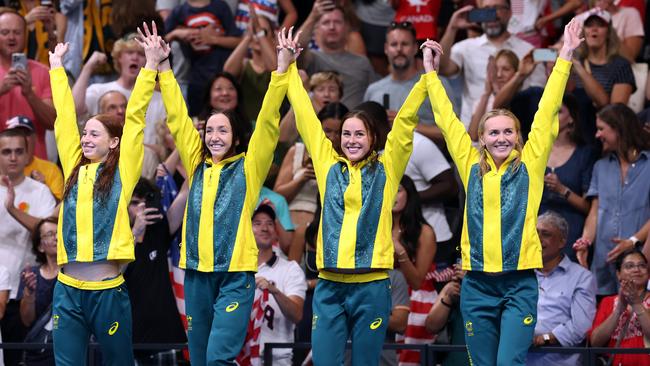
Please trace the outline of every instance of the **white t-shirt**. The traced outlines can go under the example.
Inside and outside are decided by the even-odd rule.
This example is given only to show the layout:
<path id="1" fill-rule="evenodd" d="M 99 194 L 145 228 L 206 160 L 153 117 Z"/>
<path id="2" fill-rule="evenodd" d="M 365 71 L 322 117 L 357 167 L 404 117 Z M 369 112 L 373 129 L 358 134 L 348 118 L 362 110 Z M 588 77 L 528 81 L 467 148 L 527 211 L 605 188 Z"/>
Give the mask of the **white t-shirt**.
<path id="1" fill-rule="evenodd" d="M 508 49 L 514 52 L 521 60 L 533 47 L 533 45 L 515 36 L 510 36 L 508 40 L 498 47 L 489 40 L 485 34 L 479 37 L 466 39 L 453 45 L 451 51 L 451 60 L 459 67 L 464 78 L 464 82 L 462 94 L 461 120 L 467 128 L 471 121 L 471 117 L 475 101 L 480 98 L 485 89 L 485 84 L 486 72 L 489 56 L 494 55 L 501 49 Z M 540 64 L 526 80 L 522 88 L 525 89 L 531 86 L 535 86 L 544 87 L 547 79 L 545 74 L 544 65 Z"/>
<path id="2" fill-rule="evenodd" d="M 548 0 L 511 0 L 511 7 L 512 14 L 508 26 L 508 30 L 511 34 L 515 34 L 529 32 L 535 30 L 535 23 L 543 11 L 547 4 Z"/>
<path id="3" fill-rule="evenodd" d="M 407 165 L 405 172 L 413 181 L 418 192 L 426 190 L 431 186 L 429 181 L 444 171 L 451 169 L 451 167 L 437 146 L 430 140 L 419 133 L 415 131 L 413 142 L 413 151 Z M 433 203 L 431 204 L 422 204 L 422 210 L 424 218 L 433 229 L 436 236 L 436 241 L 440 242 L 449 240 L 452 236 L 450 228 L 445 215 L 442 203 Z"/>
<path id="4" fill-rule="evenodd" d="M 0 266 L 0 291 L 12 290 L 11 284 L 9 278 L 9 273 L 7 269 L 3 266 Z M 0 351 L 0 366 L 4 366 L 3 352 L 1 348 Z M 2 343 L 2 337 L 0 332 L 0 343 Z"/>
<path id="5" fill-rule="evenodd" d="M 617 35 L 621 41 L 627 38 L 637 36 L 644 37 L 644 28 L 641 16 L 636 8 L 630 7 L 619 7 L 619 10 L 614 14 L 612 14 L 612 25 L 616 31 Z"/>
<path id="6" fill-rule="evenodd" d="M 165 122 L 166 118 L 166 112 L 160 92 L 154 91 L 145 116 L 146 125 L 144 131 L 144 143 L 149 144 L 157 144 L 156 125 L 159 122 Z M 124 88 L 115 81 L 106 83 L 99 83 L 90 85 L 86 91 L 86 105 L 89 115 L 94 115 L 99 113 L 99 99 L 106 93 L 110 91 L 117 91 L 121 93 L 129 100 L 132 90 Z"/>
<path id="7" fill-rule="evenodd" d="M 20 280 L 20 273 L 26 265 L 34 263 L 35 258 L 31 251 L 31 232 L 15 220 L 6 210 L 5 206 L 1 204 L 0 211 L 0 267 L 5 266 L 9 273 L 9 282 L 11 286 L 10 298 L 15 300 Z M 34 217 L 43 218 L 52 215 L 55 204 L 55 200 L 47 186 L 26 176 L 23 182 L 14 187 L 16 197 L 14 203 L 20 210 Z M 4 202 L 7 190 L 5 186 L 0 186 L 0 202 Z"/>
<path id="8" fill-rule="evenodd" d="M 256 277 L 261 277 L 274 282 L 276 287 L 286 296 L 297 296 L 304 299 L 307 287 L 304 273 L 298 264 L 294 261 L 288 261 L 275 255 L 270 261 L 259 266 Z M 295 324 L 286 318 L 282 312 L 273 295 L 269 295 L 267 307 L 264 312 L 264 319 L 260 337 L 260 354 L 262 354 L 265 343 L 279 342 L 284 343 L 290 343 L 294 341 L 294 334 Z M 273 349 L 273 365 L 285 366 L 290 366 L 292 361 L 292 349 Z"/>

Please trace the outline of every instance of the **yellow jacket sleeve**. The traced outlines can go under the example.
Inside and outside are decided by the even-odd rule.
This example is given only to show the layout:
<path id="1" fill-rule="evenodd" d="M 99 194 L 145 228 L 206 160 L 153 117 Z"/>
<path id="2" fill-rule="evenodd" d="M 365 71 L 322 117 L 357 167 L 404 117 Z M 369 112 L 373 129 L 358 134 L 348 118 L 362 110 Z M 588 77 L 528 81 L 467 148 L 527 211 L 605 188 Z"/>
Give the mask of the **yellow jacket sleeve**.
<path id="1" fill-rule="evenodd" d="M 419 120 L 417 113 L 427 94 L 426 83 L 423 75 L 418 82 L 413 87 L 394 120 L 391 130 L 388 134 L 384 153 L 381 159 L 384 159 L 387 174 L 393 174 L 395 178 L 403 175 L 413 149 L 413 132 Z"/>
<path id="2" fill-rule="evenodd" d="M 63 170 L 64 176 L 67 179 L 74 168 L 81 158 L 82 151 L 81 151 L 79 130 L 73 96 L 70 89 L 67 76 L 63 67 L 50 70 L 50 83 L 52 88 L 53 102 L 57 115 L 54 126 L 54 130 L 58 153 L 60 158 Z"/>
<path id="3" fill-rule="evenodd" d="M 546 85 L 531 127 L 527 142 L 524 147 L 522 153 L 522 159 L 528 167 L 537 170 L 539 174 L 543 174 L 554 141 L 557 137 L 559 128 L 558 113 L 561 107 L 567 81 L 569 76 L 572 63 L 563 59 L 558 58 L 552 72 Z"/>
<path id="4" fill-rule="evenodd" d="M 453 110 L 452 105 L 440 80 L 435 72 L 430 72 L 425 75 L 428 93 L 434 114 L 436 124 L 442 132 L 448 149 L 459 171 L 461 178 L 465 183 L 471 167 L 478 159 L 478 152 L 472 145 L 472 141 L 466 130 L 464 125 L 457 117 Z"/>
<path id="5" fill-rule="evenodd" d="M 279 110 L 286 94 L 289 81 L 287 77 L 282 77 L 274 71 L 262 104 L 261 109 L 256 122 L 254 131 L 251 136 L 245 161 L 246 178 L 255 192 L 260 190 L 262 185 L 266 178 L 274 157 L 274 152 L 279 136 L 279 126 L 280 114 Z"/>
<path id="6" fill-rule="evenodd" d="M 144 140 L 145 114 L 153 93 L 157 71 L 148 69 L 142 68 L 139 73 L 130 98 L 127 105 L 125 116 L 125 122 L 120 147 L 120 159 L 119 166 L 121 176 L 125 184 L 136 184 L 141 174 L 144 154 Z M 125 191 L 131 191 L 128 187 Z"/>
<path id="7" fill-rule="evenodd" d="M 197 165 L 201 162 L 202 158 L 203 141 L 188 115 L 187 107 L 179 86 L 175 79 L 172 69 L 159 74 L 159 79 L 162 97 L 167 113 L 167 123 L 174 140 L 184 167 L 187 169 L 190 179 Z"/>
<path id="8" fill-rule="evenodd" d="M 314 168 L 316 174 L 320 192 L 325 192 L 325 178 L 330 167 L 337 161 L 338 154 L 333 147 L 331 141 L 328 139 L 323 131 L 321 123 L 317 117 L 309 97 L 300 78 L 296 65 L 293 63 L 282 77 L 289 77 L 288 97 L 295 114 L 297 129 L 304 142 L 307 149 L 311 155 Z"/>

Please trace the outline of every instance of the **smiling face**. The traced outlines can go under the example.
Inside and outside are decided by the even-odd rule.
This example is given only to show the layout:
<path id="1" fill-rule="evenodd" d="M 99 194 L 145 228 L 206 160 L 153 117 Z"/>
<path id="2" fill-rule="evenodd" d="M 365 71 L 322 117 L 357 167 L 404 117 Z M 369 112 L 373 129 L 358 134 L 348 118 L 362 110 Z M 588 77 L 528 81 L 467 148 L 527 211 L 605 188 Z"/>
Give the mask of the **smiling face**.
<path id="1" fill-rule="evenodd" d="M 346 158 L 352 162 L 358 162 L 364 159 L 370 151 L 372 144 L 372 139 L 366 126 L 362 120 L 356 117 L 352 117 L 345 120 L 342 125 L 341 140 L 341 149 Z"/>
<path id="2" fill-rule="evenodd" d="M 619 271 L 617 271 L 617 277 L 619 281 L 633 281 L 637 287 L 645 287 L 648 281 L 648 269 L 647 260 L 639 253 L 632 253 L 625 256 L 625 257 L 621 263 L 621 267 Z"/>
<path id="3" fill-rule="evenodd" d="M 485 120 L 483 126 L 483 130 L 479 138 L 481 144 L 483 144 L 488 152 L 492 157 L 495 163 L 498 167 L 505 161 L 515 147 L 518 139 L 518 133 L 515 122 L 511 117 L 502 115 L 496 115 Z"/>
<path id="4" fill-rule="evenodd" d="M 328 139 L 332 142 L 332 146 L 340 146 L 341 142 L 341 126 L 342 124 L 340 120 L 335 118 L 326 118 L 322 123 L 323 130 Z"/>
<path id="5" fill-rule="evenodd" d="M 272 247 L 273 242 L 275 235 L 275 225 L 274 221 L 267 213 L 263 212 L 258 212 L 252 219 L 252 228 L 253 232 L 257 245 L 260 250 L 268 249 Z"/>
<path id="6" fill-rule="evenodd" d="M 210 92 L 210 103 L 211 107 L 217 110 L 222 111 L 235 109 L 237 107 L 238 101 L 237 89 L 233 83 L 225 77 L 218 77 L 212 84 Z"/>
<path id="7" fill-rule="evenodd" d="M 616 152 L 617 150 L 619 137 L 617 131 L 608 124 L 599 118 L 596 118 L 596 129 L 597 129 L 595 137 L 602 142 L 602 148 L 604 152 Z"/>
<path id="8" fill-rule="evenodd" d="M 111 137 L 104 124 L 94 118 L 92 118 L 87 121 L 82 132 L 81 139 L 81 146 L 83 155 L 93 163 L 105 161 L 111 149 L 113 149 L 117 147 L 119 143 L 119 137 Z"/>
<path id="9" fill-rule="evenodd" d="M 218 162 L 227 157 L 233 146 L 233 131 L 231 123 L 227 116 L 221 113 L 218 113 L 211 116 L 206 123 L 204 141 L 211 155 L 213 162 Z M 235 147 L 239 142 L 235 141 Z"/>

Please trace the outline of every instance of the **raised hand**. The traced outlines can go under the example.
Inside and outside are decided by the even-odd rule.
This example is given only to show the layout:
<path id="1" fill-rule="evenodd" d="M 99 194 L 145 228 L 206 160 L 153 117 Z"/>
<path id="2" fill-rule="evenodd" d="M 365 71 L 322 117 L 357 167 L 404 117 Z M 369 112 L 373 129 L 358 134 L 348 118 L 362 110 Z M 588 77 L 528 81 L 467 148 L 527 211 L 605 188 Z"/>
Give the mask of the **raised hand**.
<path id="1" fill-rule="evenodd" d="M 168 44 L 158 34 L 156 24 L 152 20 L 151 25 L 151 33 L 147 24 L 143 22 L 143 27 L 138 29 L 139 37 L 136 38 L 136 42 L 144 49 L 146 60 L 145 68 L 156 70 L 160 63 L 168 59 L 171 50 Z"/>
<path id="2" fill-rule="evenodd" d="M 583 32 L 583 23 L 575 17 L 565 26 L 564 32 L 562 49 L 561 48 L 558 56 L 568 61 L 571 61 L 573 57 L 573 51 L 584 41 Z"/>
<path id="3" fill-rule="evenodd" d="M 6 192 L 4 204 L 5 208 L 8 210 L 13 207 L 14 207 L 15 203 L 15 191 L 13 185 L 13 184 L 8 176 L 5 175 L 1 177 L 2 184 L 6 187 Z"/>
<path id="4" fill-rule="evenodd" d="M 287 32 L 285 28 L 281 29 L 278 33 L 278 40 L 277 51 L 278 49 L 277 73 L 281 74 L 287 71 L 289 65 L 297 60 L 302 50 L 298 42 L 300 35 L 300 31 L 293 37 L 293 26 Z"/>
<path id="5" fill-rule="evenodd" d="M 67 52 L 69 48 L 69 43 L 60 43 L 56 45 L 54 52 L 49 52 L 50 69 L 54 69 L 63 66 L 62 60 L 64 56 Z"/>
<path id="6" fill-rule="evenodd" d="M 423 53 L 423 62 L 426 73 L 433 71 L 438 72 L 440 64 L 440 58 L 443 53 L 442 46 L 438 43 L 434 41 L 427 39 L 421 46 Z"/>

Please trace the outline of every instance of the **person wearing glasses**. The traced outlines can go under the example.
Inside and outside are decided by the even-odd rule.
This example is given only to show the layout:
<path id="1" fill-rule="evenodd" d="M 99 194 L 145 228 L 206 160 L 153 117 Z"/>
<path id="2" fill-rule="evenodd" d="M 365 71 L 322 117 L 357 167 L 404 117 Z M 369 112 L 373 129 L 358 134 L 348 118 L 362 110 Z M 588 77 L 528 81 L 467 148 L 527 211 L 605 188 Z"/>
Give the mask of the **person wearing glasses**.
<path id="1" fill-rule="evenodd" d="M 594 320 L 593 327 L 589 332 L 590 344 L 595 347 L 630 348 L 648 348 L 650 337 L 650 293 L 646 289 L 649 277 L 648 273 L 648 260 L 638 248 L 633 248 L 622 253 L 616 260 L 616 275 L 621 288 L 617 294 L 603 298 L 599 306 Z M 613 354 L 608 356 L 611 360 L 608 364 L 628 366 L 650 366 L 650 354 Z"/>
<path id="2" fill-rule="evenodd" d="M 544 176 L 547 160 L 558 131 L 558 114 L 570 72 L 573 52 L 582 42 L 582 24 L 574 18 L 565 28 L 563 45 L 539 105 L 528 141 L 524 145 L 519 120 L 508 110 L 498 109 L 486 113 L 478 124 L 479 145 L 476 149 L 463 124 L 457 117 L 437 73 L 443 47 L 432 41 L 425 42 L 423 51 L 426 83 L 437 125 L 442 131 L 451 155 L 457 167 L 467 195 L 461 242 L 462 268 L 467 271 L 461 290 L 461 310 L 465 326 L 465 336 L 471 363 L 475 365 L 525 365 L 528 348 L 532 343 L 537 314 L 538 285 L 534 270 L 543 267 L 541 243 L 535 225 L 544 185 Z"/>
<path id="3" fill-rule="evenodd" d="M 440 41 L 443 51 L 440 64 L 440 75 L 447 76 L 462 75 L 464 79 L 460 120 L 468 126 L 471 120 L 473 106 L 483 93 L 489 56 L 494 56 L 500 49 L 508 49 L 514 52 L 521 60 L 534 46 L 508 32 L 508 25 L 512 15 L 510 0 L 484 0 L 479 9 L 496 9 L 496 17 L 494 21 L 479 23 L 485 33 L 479 37 L 471 38 L 455 43 L 457 32 L 461 29 L 466 29 L 474 24 L 468 21 L 468 13 L 474 8 L 470 4 L 456 11 L 452 16 L 446 31 Z M 531 75 L 527 80 L 523 89 L 533 86 L 545 87 L 546 77 L 542 66 L 537 66 Z M 537 105 L 536 101 L 531 105 Z"/>

